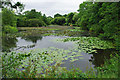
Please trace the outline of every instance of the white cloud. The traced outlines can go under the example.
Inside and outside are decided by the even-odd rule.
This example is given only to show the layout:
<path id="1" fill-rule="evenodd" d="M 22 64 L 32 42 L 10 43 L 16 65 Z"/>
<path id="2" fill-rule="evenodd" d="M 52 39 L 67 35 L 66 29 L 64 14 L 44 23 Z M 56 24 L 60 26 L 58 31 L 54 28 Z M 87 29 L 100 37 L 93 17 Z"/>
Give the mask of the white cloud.
<path id="1" fill-rule="evenodd" d="M 64 14 L 66 14 L 72 12 L 76 12 L 79 8 L 79 4 L 83 2 L 84 1 L 86 0 L 14 0 L 14 2 L 20 1 L 21 2 L 25 4 L 25 10 L 24 11 L 28 10 L 35 9 L 38 11 L 40 11 L 48 16 L 52 16 L 57 13 Z"/>

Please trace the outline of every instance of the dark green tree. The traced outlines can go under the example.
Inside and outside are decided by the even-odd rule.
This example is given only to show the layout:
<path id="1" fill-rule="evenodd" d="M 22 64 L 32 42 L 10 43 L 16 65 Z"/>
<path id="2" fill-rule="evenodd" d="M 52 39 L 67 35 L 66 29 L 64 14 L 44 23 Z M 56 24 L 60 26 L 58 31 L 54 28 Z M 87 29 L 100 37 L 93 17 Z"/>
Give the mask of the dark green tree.
<path id="1" fill-rule="evenodd" d="M 48 19 L 45 14 L 43 14 L 42 18 L 43 22 L 44 20 L 45 26 L 50 24 L 50 21 Z"/>
<path id="2" fill-rule="evenodd" d="M 65 17 L 58 17 L 54 18 L 52 21 L 51 19 L 51 24 L 64 25 L 66 22 Z"/>
<path id="3" fill-rule="evenodd" d="M 16 17 L 14 11 L 12 11 L 6 8 L 3 8 L 2 11 L 2 25 L 5 26 L 5 25 L 16 26 Z"/>
<path id="4" fill-rule="evenodd" d="M 68 24 L 72 24 L 73 23 L 73 19 L 72 19 L 74 15 L 74 13 L 72 12 L 68 14 L 67 17 L 66 21 Z"/>
<path id="5" fill-rule="evenodd" d="M 62 15 L 58 13 L 54 15 L 54 18 L 58 17 L 62 17 Z"/>

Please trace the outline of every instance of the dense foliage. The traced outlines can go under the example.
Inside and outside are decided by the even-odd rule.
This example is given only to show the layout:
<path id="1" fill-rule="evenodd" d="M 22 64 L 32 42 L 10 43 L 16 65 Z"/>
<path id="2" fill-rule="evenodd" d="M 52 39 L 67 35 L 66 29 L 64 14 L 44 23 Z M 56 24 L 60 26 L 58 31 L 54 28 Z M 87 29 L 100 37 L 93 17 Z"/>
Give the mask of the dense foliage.
<path id="1" fill-rule="evenodd" d="M 66 22 L 64 17 L 55 17 L 55 18 L 51 20 L 51 24 L 64 25 L 65 21 Z"/>
<path id="2" fill-rule="evenodd" d="M 24 9 L 25 5 L 20 2 L 16 2 L 16 3 L 12 0 L 0 0 L 0 8 L 9 8 L 10 10 L 14 10 L 13 9 L 17 11 L 17 13 L 22 12 Z"/>
<path id="3" fill-rule="evenodd" d="M 78 24 L 78 26 L 82 27 L 84 29 L 89 31 L 90 33 L 96 35 L 94 36 L 98 36 L 103 39 L 112 40 L 116 42 L 117 42 L 116 46 L 118 46 L 118 41 L 119 41 L 118 38 L 120 37 L 120 33 L 119 29 L 120 31 L 119 25 L 120 23 L 118 13 L 119 15 L 120 8 L 120 4 L 118 2 L 114 3 L 113 1 L 113 3 L 99 2 L 99 3 L 97 2 L 93 4 L 92 2 L 85 2 L 82 4 L 80 4 L 79 9 L 80 16 L 77 22 Z"/>
<path id="4" fill-rule="evenodd" d="M 120 30 L 119 26 L 120 22 L 118 14 L 120 13 L 120 3 L 118 2 L 94 2 L 96 3 L 90 2 L 82 2 L 84 3 L 80 4 L 78 11 L 80 13 L 72 13 L 72 12 L 66 15 L 65 18 L 65 22 L 61 22 L 63 23 L 61 24 L 57 23 L 56 21 L 57 21 L 65 15 L 55 14 L 55 16 L 59 16 L 59 18 L 56 18 L 56 17 L 50 22 L 53 24 L 64 25 L 62 24 L 66 25 L 67 25 L 71 26 L 76 25 L 80 27 L 84 30 L 85 30 L 89 31 L 91 35 L 99 37 L 102 39 L 111 40 L 114 42 L 117 49 L 120 50 L 119 44 L 120 40 L 119 38 L 120 36 Z"/>
<path id="5" fill-rule="evenodd" d="M 19 2 L 14 3 L 13 0 L 8 0 L 10 1 L 6 0 L 2 0 L 1 2 L 0 0 L 0 5 L 1 3 L 0 8 L 2 8 L 2 29 L 3 33 L 6 33 L 4 34 L 9 33 L 14 33 L 18 31 L 16 27 L 17 20 L 15 12 L 15 9 L 17 13 L 21 12 L 24 8 L 24 4 L 23 4 Z"/>
<path id="6" fill-rule="evenodd" d="M 117 54 L 113 55 L 109 55 L 111 56 L 111 59 L 110 60 L 106 60 L 103 66 L 97 68 L 98 72 L 98 73 L 97 77 L 100 78 L 115 78 L 119 77 L 119 62 L 120 56 Z"/>
<path id="7" fill-rule="evenodd" d="M 16 19 L 14 11 L 9 10 L 6 8 L 5 7 L 2 11 L 2 23 L 3 21 L 2 25 L 5 25 L 16 26 Z"/>
<path id="8" fill-rule="evenodd" d="M 45 14 L 41 15 L 43 14 L 40 12 L 38 12 L 34 9 L 30 10 L 32 11 L 25 11 L 24 14 L 17 15 L 18 19 L 17 17 L 17 26 L 20 27 L 39 27 L 49 25 L 50 23 Z"/>
<path id="9" fill-rule="evenodd" d="M 16 22 L 16 17 L 14 11 L 12 11 L 6 8 L 3 8 L 2 11 L 2 27 L 3 25 L 2 30 L 4 33 L 12 33 L 17 32 L 16 24 L 17 20 Z"/>
<path id="10" fill-rule="evenodd" d="M 12 52 L 8 53 L 6 52 L 8 51 L 9 52 L 9 49 L 4 50 L 6 48 L 5 46 L 3 50 L 3 51 L 7 51 L 3 53 L 2 57 L 3 63 L 2 61 L 3 66 L 2 67 L 3 73 L 2 77 L 7 78 L 17 78 L 15 77 L 22 78 L 46 78 L 50 77 L 55 78 L 92 78 L 117 78 L 118 72 L 118 64 L 119 56 L 117 53 L 115 56 L 111 56 L 111 59 L 106 61 L 104 65 L 97 68 L 98 72 L 98 74 L 97 75 L 92 73 L 89 75 L 89 73 L 83 73 L 77 69 L 72 71 L 68 71 L 60 67 L 59 67 L 63 60 L 68 60 L 69 58 L 71 62 L 72 62 L 76 61 L 75 57 L 77 56 L 81 57 L 78 59 L 82 59 L 81 51 L 83 51 L 87 53 L 97 53 L 96 49 L 112 49 L 116 47 L 117 50 L 120 50 L 120 22 L 118 14 L 120 14 L 120 3 L 118 2 L 110 2 L 112 3 L 104 2 L 85 2 L 79 5 L 78 13 L 74 12 L 69 13 L 64 15 L 59 14 L 59 13 L 55 14 L 53 19 L 51 16 L 48 17 L 40 12 L 38 12 L 34 9 L 33 9 L 29 11 L 25 11 L 24 13 L 20 13 L 16 14 L 14 10 L 19 8 L 21 12 L 24 8 L 24 5 L 18 2 L 14 4 L 11 3 L 13 2 L 7 2 L 3 1 L 1 6 L 0 7 L 2 7 L 2 20 L 3 32 L 6 34 L 10 33 L 14 34 L 14 33 L 18 32 L 17 27 L 26 27 L 30 29 L 30 26 L 34 28 L 28 31 L 30 32 L 26 34 L 23 33 L 22 35 L 27 38 L 25 40 L 31 41 L 36 44 L 37 40 L 36 39 L 32 39 L 31 35 L 37 34 L 37 35 L 45 33 L 49 33 L 49 34 L 59 29 L 46 28 L 42 29 L 43 27 L 41 26 L 46 26 L 51 24 L 58 25 L 74 26 L 78 26 L 77 28 L 73 26 L 73 29 L 69 29 L 64 31 L 60 33 L 55 33 L 56 35 L 61 34 L 69 36 L 71 36 L 77 33 L 77 34 L 81 34 L 81 32 L 85 31 L 91 33 L 89 34 L 96 37 L 74 37 L 63 39 L 62 41 L 66 42 L 67 41 L 75 41 L 78 45 L 76 49 L 76 47 L 71 50 L 66 50 L 54 48 L 42 50 L 36 50 L 35 52 L 21 53 Z M 17 44 L 16 46 L 17 39 L 10 41 L 10 38 L 4 37 L 3 40 L 4 40 L 3 44 L 9 47 L 7 48 L 11 48 L 8 43 L 13 43 L 15 44 L 11 46 L 16 48 Z M 40 40 L 42 40 L 41 36 L 37 36 L 33 38 L 36 38 Z M 54 66 L 50 66 L 54 61 L 56 62 Z M 35 31 L 34 27 L 39 27 L 41 28 L 36 28 L 37 30 Z M 61 26 L 64 27 L 66 26 Z M 103 39 L 105 40 L 100 40 Z M 108 40 L 110 41 L 105 41 Z"/>

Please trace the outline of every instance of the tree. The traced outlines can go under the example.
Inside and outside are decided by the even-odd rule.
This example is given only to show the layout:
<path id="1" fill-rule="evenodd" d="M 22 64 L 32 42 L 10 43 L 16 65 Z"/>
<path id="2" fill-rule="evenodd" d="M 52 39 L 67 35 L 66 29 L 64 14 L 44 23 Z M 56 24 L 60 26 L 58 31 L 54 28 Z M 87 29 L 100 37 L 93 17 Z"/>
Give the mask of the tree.
<path id="1" fill-rule="evenodd" d="M 54 15 L 54 18 L 58 17 L 62 17 L 62 15 L 58 13 Z"/>
<path id="2" fill-rule="evenodd" d="M 45 14 L 43 14 L 42 19 L 44 21 L 45 25 L 49 25 L 50 23 Z"/>
<path id="3" fill-rule="evenodd" d="M 9 8 L 11 10 L 16 9 L 18 13 L 23 11 L 25 6 L 25 5 L 19 2 L 16 2 L 16 3 L 12 0 L 0 0 L 0 5 L 1 3 L 0 8 Z"/>
<path id="4" fill-rule="evenodd" d="M 66 21 L 65 22 L 65 17 L 58 17 L 54 18 L 52 21 L 51 19 L 51 24 L 64 25 Z"/>
<path id="5" fill-rule="evenodd" d="M 67 14 L 64 14 L 63 17 L 67 17 Z"/>
<path id="6" fill-rule="evenodd" d="M 30 11 L 26 11 L 24 12 L 25 16 L 29 19 L 37 18 L 37 19 L 41 17 L 42 16 L 41 12 L 37 12 L 35 11 L 37 10 L 33 9 Z"/>
<path id="7" fill-rule="evenodd" d="M 49 22 L 50 23 L 53 18 L 50 16 L 47 17 L 47 18 Z"/>
<path id="8" fill-rule="evenodd" d="M 29 24 L 27 20 L 29 20 L 23 15 L 18 15 L 17 18 L 17 27 L 28 27 L 28 23 Z"/>
<path id="9" fill-rule="evenodd" d="M 6 8 L 3 8 L 2 11 L 2 24 L 3 26 L 7 25 L 14 26 L 15 28 L 16 24 L 16 17 L 14 11 L 12 11 Z"/>
<path id="10" fill-rule="evenodd" d="M 30 19 L 26 21 L 28 22 L 26 23 L 30 23 L 27 25 L 30 27 L 40 27 L 44 25 L 44 22 L 42 20 L 38 19 Z"/>
<path id="11" fill-rule="evenodd" d="M 19 2 L 13 4 L 13 0 L 1 0 L 3 1 L 0 0 L 0 5 L 1 3 L 0 8 L 2 8 L 2 27 L 3 25 L 2 29 L 4 33 L 14 33 L 18 31 L 16 27 L 16 24 L 17 20 L 15 14 L 16 13 L 12 10 L 14 9 L 18 11 L 16 12 L 22 12 L 23 8 L 24 10 L 24 5 Z"/>
<path id="12" fill-rule="evenodd" d="M 91 2 L 85 2 L 81 4 L 80 4 L 78 12 L 79 19 L 78 19 L 75 20 L 74 16 L 75 18 L 75 16 L 74 14 L 73 21 L 74 19 L 75 21 L 77 20 L 77 24 L 79 26 L 83 29 L 88 30 L 88 31 L 96 36 L 100 37 L 101 39 L 105 39 L 114 41 L 114 42 L 116 45 L 117 49 L 120 49 L 120 47 L 118 46 L 120 39 L 117 37 L 120 37 L 120 27 L 119 29 L 120 22 L 118 14 L 120 14 L 120 6 L 119 2 L 94 2 L 95 3 Z"/>
<path id="13" fill-rule="evenodd" d="M 77 24 L 78 19 L 80 18 L 79 13 L 75 13 L 72 19 L 74 24 Z"/>
<path id="14" fill-rule="evenodd" d="M 38 12 L 34 9 L 30 10 L 32 11 L 26 11 L 22 14 L 16 15 L 18 16 L 17 23 L 18 27 L 38 27 L 45 26 L 50 24 L 50 22 L 44 13 L 42 17 L 42 13 L 40 12 Z M 33 22 L 32 23 L 32 21 L 33 21 Z M 30 22 L 31 22 L 31 23 L 30 24 Z M 32 24 L 33 24 L 33 25 L 32 26 Z"/>
<path id="15" fill-rule="evenodd" d="M 74 13 L 72 12 L 68 14 L 67 17 L 67 21 L 68 25 L 70 22 L 72 25 L 73 21 L 72 19 L 74 15 Z"/>

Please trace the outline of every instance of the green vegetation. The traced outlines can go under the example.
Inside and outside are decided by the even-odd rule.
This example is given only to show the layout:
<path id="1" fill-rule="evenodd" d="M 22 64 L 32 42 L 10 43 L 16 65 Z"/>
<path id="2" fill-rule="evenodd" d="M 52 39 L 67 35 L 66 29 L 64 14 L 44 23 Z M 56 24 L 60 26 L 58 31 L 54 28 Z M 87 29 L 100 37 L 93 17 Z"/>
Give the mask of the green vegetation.
<path id="1" fill-rule="evenodd" d="M 66 38 L 59 41 L 63 41 L 65 42 L 70 41 L 75 41 L 78 46 L 78 49 L 81 49 L 85 52 L 90 53 L 96 53 L 96 50 L 94 49 L 110 49 L 115 48 L 112 42 L 103 40 L 98 39 L 100 38 L 94 37 L 73 37 L 69 38 Z"/>
<path id="2" fill-rule="evenodd" d="M 119 18 L 118 16 L 120 8 L 120 6 L 118 2 L 113 3 L 115 2 L 109 3 L 110 2 L 105 3 L 107 2 L 97 2 L 93 4 L 92 2 L 85 2 L 81 4 L 80 3 L 79 10 L 78 9 L 79 13 L 80 16 L 77 22 L 79 24 L 77 25 L 84 29 L 89 31 L 90 33 L 95 35 L 96 36 L 100 37 L 102 39 L 113 40 L 115 44 L 117 41 L 118 43 L 118 40 L 115 40 L 119 37 L 120 37 L 119 25 L 118 25 L 120 21 L 119 21 L 118 17 Z M 117 44 L 116 45 L 116 47 L 118 47 Z"/>
<path id="3" fill-rule="evenodd" d="M 58 24 L 56 25 L 62 25 L 66 22 L 64 17 L 55 17 L 55 18 L 51 20 L 51 24 L 56 24 L 54 25 Z"/>
<path id="4" fill-rule="evenodd" d="M 37 52 L 33 51 L 28 53 L 15 53 L 17 52 L 6 53 L 2 55 L 3 65 L 3 69 L 2 74 L 3 72 L 3 77 L 8 78 L 40 78 L 83 78 L 81 79 L 86 78 L 118 78 L 118 61 L 120 57 L 118 54 L 115 54 L 115 56 L 111 56 L 111 58 L 110 60 L 106 60 L 104 65 L 100 67 L 97 67 L 97 72 L 93 69 L 92 68 L 89 70 L 83 73 L 82 71 L 78 69 L 74 69 L 69 71 L 64 68 L 61 68 L 60 66 L 62 58 L 63 59 L 68 59 L 70 57 L 75 61 L 73 54 L 75 54 L 79 56 L 81 56 L 77 54 L 79 53 L 72 52 L 71 56 L 68 56 L 64 58 L 61 56 L 66 56 L 65 52 L 66 53 L 71 51 L 65 51 L 63 50 L 52 48 L 50 49 L 46 51 L 42 50 L 44 51 Z M 51 63 L 54 63 L 54 61 L 56 62 L 55 65 L 51 65 Z M 54 51 L 52 50 L 51 49 L 55 49 Z M 52 54 L 53 53 L 55 54 Z"/>
<path id="5" fill-rule="evenodd" d="M 50 49 L 45 49 L 37 50 L 27 53 L 29 52 L 23 53 L 17 53 L 15 52 L 5 53 L 2 55 L 3 65 L 3 76 L 8 78 L 8 77 L 10 78 L 19 76 L 17 77 L 21 77 L 20 76 L 25 74 L 21 73 L 24 72 L 28 71 L 28 67 L 30 70 L 30 72 L 25 75 L 29 75 L 30 75 L 32 71 L 33 75 L 32 76 L 34 75 L 34 77 L 38 77 L 36 76 L 41 73 L 43 73 L 44 73 L 48 70 L 49 71 L 53 71 L 52 68 L 52 63 L 55 63 L 54 66 L 55 67 L 59 69 L 61 69 L 60 64 L 62 64 L 62 60 L 68 60 L 66 59 L 71 58 L 72 63 L 73 62 L 77 60 L 78 59 L 74 59 L 74 57 L 80 56 L 81 57 L 83 56 L 79 54 L 81 53 L 78 54 L 77 52 L 73 51 L 72 52 L 73 53 L 69 54 L 71 51 L 70 50 L 66 50 L 54 48 L 48 48 Z M 42 75 L 42 74 L 41 75 L 41 76 L 45 76 L 45 74 Z M 33 72 L 36 71 L 35 73 Z M 19 71 L 20 70 L 22 71 Z"/>
<path id="6" fill-rule="evenodd" d="M 38 12 L 34 9 L 30 10 L 32 11 L 25 11 L 23 14 L 17 15 L 17 26 L 20 27 L 37 27 L 46 26 L 50 24 L 50 23 L 45 14 L 41 15 L 43 14 L 40 12 Z"/>
<path id="7" fill-rule="evenodd" d="M 110 60 L 106 60 L 103 66 L 97 68 L 98 72 L 98 76 L 97 74 L 98 78 L 118 78 L 119 77 L 118 73 L 119 75 L 119 69 L 118 71 L 119 67 L 120 55 L 117 54 L 113 55 L 115 56 L 111 55 L 111 59 Z"/>
<path id="8" fill-rule="evenodd" d="M 2 25 L 7 25 L 14 26 L 15 28 L 16 24 L 16 19 L 14 11 L 12 11 L 6 8 L 3 8 L 2 13 L 2 23 L 3 21 Z"/>
<path id="9" fill-rule="evenodd" d="M 17 26 L 16 22 L 17 24 L 17 20 L 16 15 L 13 9 L 16 9 L 18 13 L 19 12 L 20 12 L 24 9 L 24 5 L 19 2 L 18 2 L 14 4 L 13 5 L 12 0 L 11 1 L 7 1 L 3 0 L 1 1 L 0 2 L 1 4 L 2 2 L 1 8 L 2 6 L 2 26 L 3 34 L 6 33 L 4 34 L 12 33 L 16 33 L 18 31 L 16 27 Z"/>
<path id="10" fill-rule="evenodd" d="M 8 33 L 14 33 L 18 32 L 18 29 L 16 27 L 12 27 L 12 26 L 7 25 L 3 27 L 3 32 Z"/>
<path id="11" fill-rule="evenodd" d="M 2 42 L 2 66 L 2 77 L 7 78 L 79 78 L 83 79 L 90 78 L 118 78 L 118 64 L 120 56 L 119 54 L 120 46 L 120 28 L 119 26 L 120 22 L 118 14 L 120 14 L 120 4 L 116 2 L 94 2 L 96 3 L 90 2 L 85 2 L 81 3 L 79 7 L 78 12 L 71 12 L 67 14 L 63 15 L 59 14 L 60 13 L 55 14 L 53 19 L 51 16 L 46 17 L 46 15 L 36 11 L 35 9 L 21 13 L 21 12 L 24 8 L 24 5 L 19 2 L 13 4 L 11 0 L 9 1 L 2 1 L 2 5 L 0 5 L 1 8 L 2 6 L 2 28 L 3 34 L 0 34 L 1 35 L 3 35 L 2 38 L 4 42 Z M 23 40 L 30 41 L 31 41 L 36 44 L 37 40 L 42 40 L 42 36 L 50 36 L 48 35 L 63 36 L 69 36 L 69 38 L 60 39 L 57 41 L 61 41 L 65 42 L 72 41 L 76 44 L 75 48 L 67 50 L 55 48 L 39 49 L 38 51 L 37 49 L 30 52 L 18 52 L 10 51 L 10 49 L 16 47 L 17 37 L 26 38 Z M 82 71 L 78 69 L 68 70 L 65 68 L 59 66 L 63 64 L 63 60 L 67 60 L 70 59 L 70 62 L 73 62 L 83 58 L 80 52 L 84 52 L 92 54 L 98 54 L 96 50 L 104 50 L 106 49 L 115 49 L 116 53 L 113 54 L 115 55 L 111 55 L 110 59 L 106 59 L 106 60 L 103 65 L 95 67 L 94 70 L 92 67 L 90 70 L 86 70 L 86 72 L 82 72 Z M 34 43 L 33 45 L 28 47 L 32 47 L 35 46 Z M 79 59 L 74 58 L 79 56 Z M 11 43 L 13 45 L 8 45 Z M 17 13 L 15 11 L 16 9 Z"/>
<path id="12" fill-rule="evenodd" d="M 120 23 L 118 13 L 119 15 L 120 7 L 119 2 L 110 2 L 112 3 L 108 2 L 107 3 L 105 2 L 95 2 L 93 5 L 93 2 L 82 2 L 84 3 L 80 4 L 78 11 L 80 13 L 75 13 L 71 12 L 71 13 L 65 15 L 55 14 L 55 16 L 58 15 L 58 16 L 54 18 L 53 19 L 52 24 L 65 25 L 72 26 L 76 25 L 74 26 L 79 26 L 81 29 L 89 31 L 90 34 L 94 36 L 96 36 L 102 39 L 108 40 L 112 40 L 114 42 L 117 49 L 118 50 L 120 50 L 120 49 L 119 45 L 118 45 L 120 41 L 119 36 L 120 38 L 120 30 L 119 25 Z M 57 17 L 62 18 L 63 17 L 64 17 L 66 21 L 61 24 L 56 23 L 55 21 L 57 21 Z"/>
<path id="13" fill-rule="evenodd" d="M 4 33 L 14 33 L 18 31 L 16 27 L 16 20 L 15 13 L 12 11 L 6 8 L 3 8 L 2 13 L 2 25 L 3 25 L 2 29 Z M 6 17 L 6 15 L 7 15 L 7 16 Z"/>

